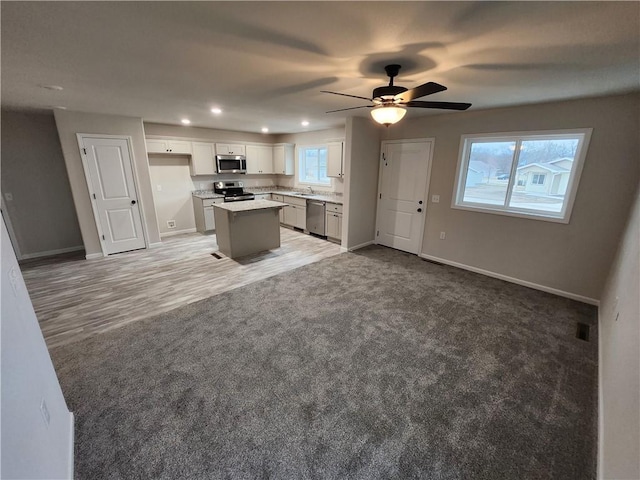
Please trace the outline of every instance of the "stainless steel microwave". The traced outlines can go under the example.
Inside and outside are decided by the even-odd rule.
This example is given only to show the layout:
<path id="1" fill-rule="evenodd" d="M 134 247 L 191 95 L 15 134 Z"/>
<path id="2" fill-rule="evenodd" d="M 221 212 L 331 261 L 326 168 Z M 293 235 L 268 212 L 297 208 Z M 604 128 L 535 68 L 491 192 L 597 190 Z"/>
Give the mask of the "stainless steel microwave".
<path id="1" fill-rule="evenodd" d="M 246 174 L 246 157 L 243 155 L 216 155 L 216 167 L 218 173 L 235 173 Z"/>

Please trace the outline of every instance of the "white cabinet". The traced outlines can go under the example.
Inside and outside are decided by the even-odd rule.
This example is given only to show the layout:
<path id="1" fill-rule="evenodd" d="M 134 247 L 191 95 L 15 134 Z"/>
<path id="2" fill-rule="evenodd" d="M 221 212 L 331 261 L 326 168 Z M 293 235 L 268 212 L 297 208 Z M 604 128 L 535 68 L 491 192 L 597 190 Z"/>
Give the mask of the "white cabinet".
<path id="1" fill-rule="evenodd" d="M 288 205 L 283 208 L 283 218 L 281 223 L 290 226 L 304 230 L 306 229 L 306 199 L 288 196 L 284 196 L 283 201 L 288 204 Z"/>
<path id="2" fill-rule="evenodd" d="M 326 220 L 326 230 L 325 232 L 327 237 L 333 239 L 341 241 L 342 237 L 342 205 L 330 203 L 326 203 L 326 208 L 325 212 Z"/>
<path id="3" fill-rule="evenodd" d="M 215 155 L 214 151 L 215 147 L 213 143 L 192 142 L 192 155 L 190 167 L 192 176 L 199 175 L 212 175 L 216 174 L 215 159 Z"/>
<path id="4" fill-rule="evenodd" d="M 328 142 L 327 145 L 327 176 L 330 177 L 343 178 L 344 175 L 343 170 L 343 142 Z"/>
<path id="5" fill-rule="evenodd" d="M 222 198 L 203 199 L 195 196 L 193 198 L 194 213 L 196 224 L 196 230 L 199 232 L 203 232 L 215 230 L 215 223 L 213 209 L 215 208 L 212 206 L 216 203 L 221 203 L 225 200 Z"/>
<path id="6" fill-rule="evenodd" d="M 270 174 L 274 173 L 273 164 L 273 150 L 271 146 L 253 145 L 246 145 L 247 174 Z"/>
<path id="7" fill-rule="evenodd" d="M 179 154 L 188 155 L 192 153 L 191 146 L 191 142 L 189 141 L 166 139 L 146 139 L 147 152 L 152 154 L 156 153 L 165 154 Z"/>
<path id="8" fill-rule="evenodd" d="M 256 201 L 257 200 L 270 200 L 271 198 L 271 194 L 267 193 L 263 194 L 257 193 L 255 195 L 254 193 Z"/>
<path id="9" fill-rule="evenodd" d="M 246 149 L 245 145 L 237 144 L 226 144 L 216 143 L 216 153 L 222 155 L 246 155 Z"/>
<path id="10" fill-rule="evenodd" d="M 295 171 L 294 162 L 294 144 L 275 144 L 273 147 L 273 173 L 285 175 L 294 175 Z"/>

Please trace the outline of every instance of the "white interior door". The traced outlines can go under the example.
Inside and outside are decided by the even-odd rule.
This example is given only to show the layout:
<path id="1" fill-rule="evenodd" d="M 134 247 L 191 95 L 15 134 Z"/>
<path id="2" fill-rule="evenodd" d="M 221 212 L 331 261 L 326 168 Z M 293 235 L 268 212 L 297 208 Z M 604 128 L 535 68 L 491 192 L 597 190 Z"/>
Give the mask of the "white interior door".
<path id="1" fill-rule="evenodd" d="M 430 168 L 432 141 L 407 141 L 400 143 L 386 143 L 383 147 L 383 156 L 381 160 L 379 196 L 378 200 L 377 229 L 376 243 L 416 254 L 420 252 L 424 226 L 427 201 L 426 187 Z"/>
<path id="2" fill-rule="evenodd" d="M 85 155 L 90 190 L 94 210 L 101 232 L 103 249 L 105 254 L 109 254 L 138 249 L 145 248 L 145 243 L 140 210 L 133 172 L 132 160 L 127 139 L 121 138 L 81 137 L 82 145 Z"/>

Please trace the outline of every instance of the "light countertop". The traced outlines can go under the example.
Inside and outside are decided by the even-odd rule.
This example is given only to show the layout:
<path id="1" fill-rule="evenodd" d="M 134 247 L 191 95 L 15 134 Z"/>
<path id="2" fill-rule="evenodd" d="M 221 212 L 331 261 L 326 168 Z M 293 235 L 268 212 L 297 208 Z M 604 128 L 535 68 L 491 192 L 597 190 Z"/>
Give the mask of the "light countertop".
<path id="1" fill-rule="evenodd" d="M 269 200 L 260 200 L 253 200 L 230 202 L 221 203 L 213 205 L 214 207 L 232 212 L 245 212 L 257 210 L 272 209 L 276 209 L 283 208 L 287 203 L 277 202 Z"/>

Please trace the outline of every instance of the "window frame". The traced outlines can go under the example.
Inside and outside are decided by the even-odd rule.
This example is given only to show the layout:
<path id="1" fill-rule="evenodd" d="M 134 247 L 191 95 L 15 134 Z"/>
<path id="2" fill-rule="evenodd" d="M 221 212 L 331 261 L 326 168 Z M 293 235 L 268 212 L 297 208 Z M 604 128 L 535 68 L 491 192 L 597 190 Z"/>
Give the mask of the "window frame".
<path id="1" fill-rule="evenodd" d="M 321 144 L 315 144 L 301 145 L 297 146 L 296 151 L 295 180 L 295 184 L 300 186 L 310 186 L 330 188 L 333 184 L 331 177 L 327 177 L 330 181 L 327 183 L 309 182 L 300 180 L 301 166 L 303 152 L 308 149 L 325 149 L 327 152 L 327 173 L 328 171 L 328 146 L 325 144 L 319 143 Z"/>
<path id="2" fill-rule="evenodd" d="M 461 210 L 502 215 L 528 219 L 568 224 L 570 219 L 593 128 L 579 128 L 560 130 L 530 131 L 472 134 L 463 134 L 461 138 L 451 208 Z M 518 183 L 517 172 L 519 157 L 519 146 L 523 141 L 563 139 L 575 139 L 577 136 L 578 142 L 574 159 L 574 166 L 570 173 L 567 190 L 561 211 L 557 213 L 508 206 L 514 189 L 514 183 Z M 517 142 L 509 176 L 505 200 L 505 206 L 476 203 L 463 201 L 472 143 L 513 142 Z"/>

